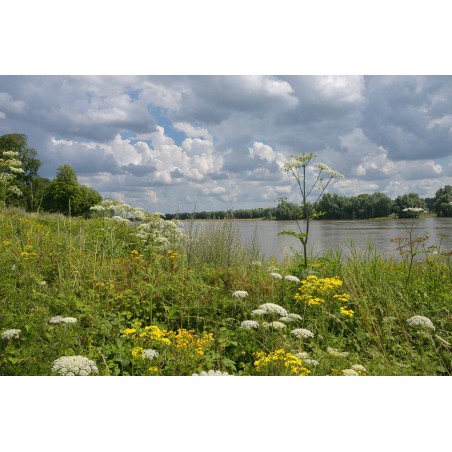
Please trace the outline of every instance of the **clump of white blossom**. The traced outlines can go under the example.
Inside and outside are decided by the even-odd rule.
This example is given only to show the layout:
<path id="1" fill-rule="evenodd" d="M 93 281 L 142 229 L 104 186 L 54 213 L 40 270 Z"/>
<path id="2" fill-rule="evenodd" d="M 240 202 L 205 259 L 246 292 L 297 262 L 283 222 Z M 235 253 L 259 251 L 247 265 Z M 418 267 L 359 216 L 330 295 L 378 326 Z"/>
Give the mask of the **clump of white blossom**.
<path id="1" fill-rule="evenodd" d="M 314 367 L 319 365 L 319 361 L 318 361 L 314 359 L 310 359 L 308 358 L 303 360 L 303 364 L 314 366 Z"/>
<path id="2" fill-rule="evenodd" d="M 299 320 L 300 320 L 301 322 L 302 318 L 299 314 L 293 313 L 289 313 L 288 316 L 289 318 Z"/>
<path id="3" fill-rule="evenodd" d="M 256 312 L 256 311 L 260 310 L 264 314 L 276 314 L 283 317 L 287 316 L 288 314 L 287 310 L 282 307 L 279 305 L 272 303 L 264 303 L 258 307 L 258 310 L 252 311 L 253 314 L 253 312 L 258 315 L 261 314 Z"/>
<path id="4" fill-rule="evenodd" d="M 16 186 L 12 184 L 18 174 L 23 174 L 24 170 L 22 167 L 22 162 L 16 157 L 19 157 L 19 153 L 14 151 L 4 151 L 2 154 L 2 158 L 0 158 L 0 205 L 4 205 L 6 197 L 8 192 L 13 194 L 17 196 L 21 196 L 22 194 L 21 190 Z"/>
<path id="5" fill-rule="evenodd" d="M 331 356 L 336 357 L 347 357 L 349 354 L 349 352 L 342 352 L 336 349 L 329 347 L 327 347 L 327 351 Z"/>
<path id="6" fill-rule="evenodd" d="M 359 376 L 359 374 L 356 370 L 352 369 L 346 369 L 342 371 L 342 374 L 345 376 Z"/>
<path id="7" fill-rule="evenodd" d="M 20 329 L 10 329 L 5 331 L 1 334 L 1 338 L 4 339 L 11 339 L 15 338 L 15 339 L 19 338 L 21 331 Z"/>
<path id="8" fill-rule="evenodd" d="M 360 372 L 367 373 L 367 369 L 363 366 L 359 364 L 354 364 L 356 365 L 352 365 L 351 368 L 352 369 L 358 372 Z"/>
<path id="9" fill-rule="evenodd" d="M 303 318 L 299 315 L 294 313 L 291 313 L 286 316 L 281 317 L 279 320 L 279 321 L 286 322 L 292 322 L 297 320 L 301 321 L 302 319 Z"/>
<path id="10" fill-rule="evenodd" d="M 300 329 L 295 329 L 291 331 L 291 335 L 292 334 L 298 338 L 305 338 L 314 337 L 314 332 L 313 334 L 310 330 L 302 328 L 298 328 Z"/>
<path id="11" fill-rule="evenodd" d="M 283 323 L 278 321 L 275 321 L 268 323 L 265 325 L 269 328 L 271 328 L 277 330 L 286 328 L 286 325 Z"/>
<path id="12" fill-rule="evenodd" d="M 269 276 L 271 276 L 276 279 L 282 279 L 282 275 L 278 273 L 273 272 L 269 274 L 271 275 Z"/>
<path id="13" fill-rule="evenodd" d="M 236 298 L 244 298 L 248 296 L 249 295 L 248 292 L 239 290 L 232 293 L 232 296 Z"/>
<path id="14" fill-rule="evenodd" d="M 144 358 L 151 360 L 159 356 L 159 352 L 153 349 L 145 349 L 144 351 L 143 349 L 143 354 Z"/>
<path id="15" fill-rule="evenodd" d="M 304 360 L 309 358 L 309 354 L 306 352 L 299 352 L 294 356 L 298 356 L 297 357 Z"/>
<path id="16" fill-rule="evenodd" d="M 259 327 L 259 323 L 256 321 L 250 320 L 246 320 L 242 322 L 240 327 L 246 329 L 258 329 Z"/>
<path id="17" fill-rule="evenodd" d="M 210 370 L 208 371 L 202 371 L 198 374 L 199 373 L 193 373 L 192 376 L 228 376 L 230 375 L 226 372 L 223 372 L 219 370 L 218 371 Z"/>
<path id="18" fill-rule="evenodd" d="M 432 322 L 429 318 L 423 316 L 415 315 L 407 320 L 407 323 L 411 326 L 420 326 L 420 327 L 434 331 L 435 327 Z"/>
<path id="19" fill-rule="evenodd" d="M 52 324 L 57 324 L 61 323 L 68 324 L 76 323 L 77 321 L 77 319 L 73 317 L 63 317 L 59 315 L 51 318 L 50 318 L 48 322 Z"/>
<path id="20" fill-rule="evenodd" d="M 75 356 L 64 356 L 57 359 L 53 362 L 52 372 L 58 372 L 62 376 L 86 376 L 94 373 L 96 374 L 98 373 L 98 369 L 94 361 L 82 356 L 79 355 Z"/>
<path id="21" fill-rule="evenodd" d="M 251 311 L 251 315 L 255 316 L 259 316 L 267 314 L 265 313 L 267 312 L 263 309 L 256 309 Z"/>
<path id="22" fill-rule="evenodd" d="M 299 283 L 300 283 L 300 279 L 295 276 L 291 275 L 286 275 L 284 278 L 285 280 L 294 282 Z"/>
<path id="23" fill-rule="evenodd" d="M 100 204 L 90 208 L 93 215 L 121 224 L 127 224 L 132 228 L 131 233 L 140 240 L 143 249 L 163 250 L 171 248 L 179 244 L 186 239 L 186 235 L 183 231 L 180 220 L 168 221 L 164 219 L 164 214 L 157 212 L 153 214 L 147 212 L 141 208 L 132 207 L 125 203 L 110 199 L 106 199 Z"/>

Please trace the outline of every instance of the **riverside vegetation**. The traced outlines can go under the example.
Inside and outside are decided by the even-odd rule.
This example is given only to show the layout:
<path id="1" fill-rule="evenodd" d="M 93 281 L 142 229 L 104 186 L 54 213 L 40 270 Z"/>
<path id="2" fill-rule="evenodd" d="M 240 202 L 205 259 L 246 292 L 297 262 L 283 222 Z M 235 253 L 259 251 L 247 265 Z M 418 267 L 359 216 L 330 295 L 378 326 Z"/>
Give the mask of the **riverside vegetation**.
<path id="1" fill-rule="evenodd" d="M 213 223 L 200 229 L 194 221 L 184 233 L 177 223 L 113 201 L 105 201 L 91 209 L 94 218 L 88 219 L 43 213 L 29 213 L 17 208 L 5 207 L 0 213 L 0 375 L 146 375 L 150 376 L 269 375 L 313 376 L 452 375 L 452 318 L 450 310 L 452 298 L 451 253 L 438 246 L 423 248 L 425 236 L 419 236 L 413 226 L 394 239 L 394 245 L 401 255 L 399 260 L 383 259 L 372 249 L 360 252 L 352 247 L 347 261 L 334 251 L 320 258 L 311 258 L 304 266 L 304 256 L 296 254 L 282 262 L 262 258 L 257 241 L 243 243 L 233 220 Z"/>

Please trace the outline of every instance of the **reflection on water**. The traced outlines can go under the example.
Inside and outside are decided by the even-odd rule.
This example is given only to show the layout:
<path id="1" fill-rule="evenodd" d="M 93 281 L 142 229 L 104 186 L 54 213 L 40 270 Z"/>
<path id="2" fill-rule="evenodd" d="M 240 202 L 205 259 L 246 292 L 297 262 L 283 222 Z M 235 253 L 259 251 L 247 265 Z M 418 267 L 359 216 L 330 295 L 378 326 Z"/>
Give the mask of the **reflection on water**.
<path id="1" fill-rule="evenodd" d="M 396 237 L 408 237 L 403 228 L 410 228 L 413 224 L 413 219 L 387 219 L 383 220 L 329 220 L 311 221 L 310 226 L 310 234 L 308 244 L 311 253 L 320 255 L 329 250 L 339 249 L 345 257 L 350 251 L 351 240 L 359 251 L 365 251 L 371 243 L 378 253 L 391 257 L 397 257 L 396 245 L 389 241 Z M 293 230 L 298 232 L 296 221 L 276 221 L 264 220 L 260 221 L 246 220 L 232 220 L 237 223 L 242 239 L 248 243 L 255 234 L 260 245 L 262 253 L 268 258 L 274 256 L 278 261 L 285 255 L 291 255 L 293 251 L 302 252 L 302 246 L 298 239 L 288 236 L 279 236 L 278 233 L 285 230 Z M 441 250 L 447 251 L 452 249 L 452 218 L 427 218 L 414 221 L 414 238 L 426 234 L 430 237 L 424 246 L 439 245 L 441 235 L 449 235 L 442 239 Z M 202 221 L 196 221 L 196 224 L 209 223 Z"/>

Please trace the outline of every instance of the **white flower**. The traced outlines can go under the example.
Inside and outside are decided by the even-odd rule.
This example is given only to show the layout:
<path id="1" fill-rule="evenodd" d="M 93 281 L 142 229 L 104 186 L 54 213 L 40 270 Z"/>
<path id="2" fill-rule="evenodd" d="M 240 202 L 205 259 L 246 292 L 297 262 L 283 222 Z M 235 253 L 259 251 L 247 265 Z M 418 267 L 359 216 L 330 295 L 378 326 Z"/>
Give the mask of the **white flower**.
<path id="1" fill-rule="evenodd" d="M 266 314 L 266 311 L 263 309 L 258 309 L 251 311 L 251 315 L 255 316 L 262 315 Z"/>
<path id="2" fill-rule="evenodd" d="M 314 332 L 313 334 L 310 330 L 301 328 L 302 329 L 295 329 L 291 331 L 292 334 L 299 338 L 305 338 L 314 337 Z"/>
<path id="3" fill-rule="evenodd" d="M 403 208 L 403 212 L 413 212 L 415 213 L 428 212 L 422 208 L 418 207 L 409 207 L 404 209 Z"/>
<path id="4" fill-rule="evenodd" d="M 204 371 L 202 371 L 198 374 L 199 373 L 193 373 L 192 376 L 228 376 L 230 375 L 226 372 L 210 370 L 208 372 Z"/>
<path id="5" fill-rule="evenodd" d="M 273 321 L 268 324 L 268 327 L 270 327 L 276 330 L 278 329 L 282 329 L 286 328 L 286 325 L 284 323 L 277 321 Z"/>
<path id="6" fill-rule="evenodd" d="M 346 369 L 342 372 L 344 376 L 359 376 L 358 372 L 356 370 L 352 369 Z"/>
<path id="7" fill-rule="evenodd" d="M 248 292 L 244 291 L 236 291 L 232 293 L 232 296 L 236 298 L 244 298 L 248 296 L 249 295 Z"/>
<path id="8" fill-rule="evenodd" d="M 294 321 L 294 319 L 288 316 L 284 316 L 280 318 L 279 321 L 284 322 L 290 322 Z"/>
<path id="9" fill-rule="evenodd" d="M 63 376 L 86 376 L 92 373 L 98 373 L 98 369 L 95 363 L 91 360 L 82 356 L 79 355 L 75 356 L 64 356 L 57 359 L 53 362 L 52 372 L 57 372 Z"/>
<path id="10" fill-rule="evenodd" d="M 146 358 L 150 360 L 159 356 L 159 352 L 153 349 L 146 349 L 142 351 L 145 359 Z"/>
<path id="11" fill-rule="evenodd" d="M 299 352 L 294 356 L 297 356 L 299 358 L 305 360 L 303 359 L 307 359 L 309 358 L 309 354 L 306 352 Z"/>
<path id="12" fill-rule="evenodd" d="M 264 311 L 265 314 L 277 314 L 284 317 L 288 315 L 287 311 L 282 307 L 276 304 L 272 303 L 266 303 L 264 304 L 263 304 L 258 307 L 259 309 Z"/>
<path id="13" fill-rule="evenodd" d="M 340 352 L 339 350 L 329 347 L 327 347 L 327 351 L 331 356 L 338 357 L 347 357 L 349 354 L 349 352 Z"/>
<path id="14" fill-rule="evenodd" d="M 258 329 L 259 327 L 259 323 L 255 321 L 251 320 L 246 320 L 242 322 L 240 327 L 246 329 Z"/>
<path id="15" fill-rule="evenodd" d="M 270 277 L 271 276 L 274 278 L 278 279 L 282 279 L 282 275 L 278 273 L 270 273 Z"/>
<path id="16" fill-rule="evenodd" d="M 301 321 L 302 319 L 302 317 L 298 314 L 294 313 L 290 313 L 289 315 L 288 313 L 288 317 L 292 319 L 296 319 Z"/>
<path id="17" fill-rule="evenodd" d="M 313 366 L 317 366 L 319 365 L 319 361 L 312 359 L 304 359 L 303 362 L 303 364 L 311 365 Z"/>
<path id="18" fill-rule="evenodd" d="M 352 365 L 351 368 L 352 369 L 358 372 L 360 371 L 363 372 L 367 373 L 367 369 L 363 366 L 359 364 L 354 364 L 356 365 Z"/>
<path id="19" fill-rule="evenodd" d="M 300 283 L 300 279 L 295 276 L 291 275 L 287 275 L 283 278 L 288 281 L 292 281 L 298 283 Z"/>
<path id="20" fill-rule="evenodd" d="M 6 339 L 19 338 L 21 331 L 20 329 L 10 329 L 5 331 L 1 334 L 1 338 L 3 339 Z"/>
<path id="21" fill-rule="evenodd" d="M 433 324 L 431 320 L 426 317 L 425 317 L 417 315 L 408 319 L 407 322 L 410 326 L 419 326 L 433 331 L 435 330 L 435 326 Z"/>
<path id="22" fill-rule="evenodd" d="M 49 323 L 54 324 L 65 323 L 63 324 L 76 323 L 77 321 L 77 319 L 73 317 L 68 317 L 56 316 L 49 319 Z"/>

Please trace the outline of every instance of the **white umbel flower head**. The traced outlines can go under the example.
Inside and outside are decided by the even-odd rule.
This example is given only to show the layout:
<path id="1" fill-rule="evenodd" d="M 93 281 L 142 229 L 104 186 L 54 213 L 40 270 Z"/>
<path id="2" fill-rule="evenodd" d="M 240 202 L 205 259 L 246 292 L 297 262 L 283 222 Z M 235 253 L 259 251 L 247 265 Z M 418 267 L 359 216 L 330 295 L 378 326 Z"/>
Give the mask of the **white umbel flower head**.
<path id="1" fill-rule="evenodd" d="M 288 317 L 292 319 L 299 320 L 300 320 L 301 322 L 302 318 L 299 314 L 294 313 L 290 313 L 289 315 L 288 313 Z"/>
<path id="2" fill-rule="evenodd" d="M 298 328 L 300 329 L 295 329 L 291 331 L 292 334 L 298 338 L 305 338 L 314 337 L 314 332 L 313 334 L 310 330 L 302 328 Z"/>
<path id="3" fill-rule="evenodd" d="M 433 324 L 431 320 L 426 317 L 425 317 L 417 315 L 408 319 L 407 322 L 410 326 L 420 326 L 420 327 L 434 331 L 435 330 L 435 326 Z"/>
<path id="4" fill-rule="evenodd" d="M 286 323 L 286 322 L 289 323 L 293 321 L 294 321 L 294 319 L 288 316 L 284 316 L 280 318 L 279 317 L 279 321 Z"/>
<path id="5" fill-rule="evenodd" d="M 265 313 L 267 312 L 263 309 L 257 309 L 252 311 L 251 310 L 251 315 L 255 316 L 259 316 L 267 314 Z"/>
<path id="6" fill-rule="evenodd" d="M 354 364 L 356 365 L 352 365 L 351 368 L 352 369 L 358 372 L 362 372 L 367 373 L 367 369 L 363 366 L 359 364 Z"/>
<path id="7" fill-rule="evenodd" d="M 15 338 L 15 339 L 19 338 L 21 331 L 20 329 L 10 329 L 5 331 L 1 334 L 1 338 L 4 339 L 11 339 Z"/>
<path id="8" fill-rule="evenodd" d="M 303 360 L 303 364 L 314 366 L 314 367 L 319 365 L 319 361 L 318 361 L 314 359 L 310 359 L 308 358 Z"/>
<path id="9" fill-rule="evenodd" d="M 276 330 L 281 329 L 287 328 L 285 327 L 287 326 L 283 323 L 278 321 L 273 321 L 268 324 L 268 327 Z"/>
<path id="10" fill-rule="evenodd" d="M 294 356 L 298 356 L 297 357 L 304 360 L 309 358 L 309 354 L 306 352 L 299 352 Z"/>
<path id="11" fill-rule="evenodd" d="M 56 316 L 49 319 L 49 323 L 54 324 L 64 323 L 65 324 L 76 323 L 77 321 L 77 319 L 73 317 L 68 317 Z"/>
<path id="12" fill-rule="evenodd" d="M 273 272 L 269 274 L 271 275 L 269 276 L 271 276 L 276 279 L 282 279 L 282 275 L 278 273 Z"/>
<path id="13" fill-rule="evenodd" d="M 356 370 L 352 369 L 346 369 L 342 372 L 344 376 L 359 376 L 358 372 Z"/>
<path id="14" fill-rule="evenodd" d="M 259 323 L 256 321 L 250 320 L 246 320 L 242 322 L 240 327 L 246 329 L 258 329 L 259 327 Z"/>
<path id="15" fill-rule="evenodd" d="M 151 360 L 159 356 L 159 352 L 153 349 L 145 349 L 144 351 L 143 349 L 143 354 L 144 358 Z"/>
<path id="16" fill-rule="evenodd" d="M 89 375 L 93 373 L 98 373 L 98 369 L 95 363 L 91 360 L 82 356 L 78 355 L 76 356 L 64 356 L 57 359 L 53 362 L 52 372 L 57 372 L 63 376 L 85 376 Z"/>
<path id="17" fill-rule="evenodd" d="M 193 373 L 192 376 L 228 376 L 230 375 L 226 372 L 223 372 L 219 370 L 218 371 L 210 370 L 208 371 L 202 371 L 198 374 L 199 373 Z"/>
<path id="18" fill-rule="evenodd" d="M 258 307 L 259 309 L 264 311 L 265 314 L 277 314 L 284 317 L 288 315 L 287 311 L 282 307 L 276 304 L 272 303 L 266 303 L 264 304 L 263 304 Z"/>
<path id="19" fill-rule="evenodd" d="M 248 296 L 249 295 L 248 292 L 239 290 L 232 293 L 232 296 L 236 298 L 244 298 Z"/>
<path id="20" fill-rule="evenodd" d="M 285 280 L 294 282 L 299 283 L 300 283 L 300 279 L 295 276 L 291 275 L 286 275 L 284 278 Z"/>
<path id="21" fill-rule="evenodd" d="M 342 352 L 336 349 L 329 347 L 327 347 L 327 353 L 334 357 L 347 357 L 349 354 L 349 352 Z"/>

